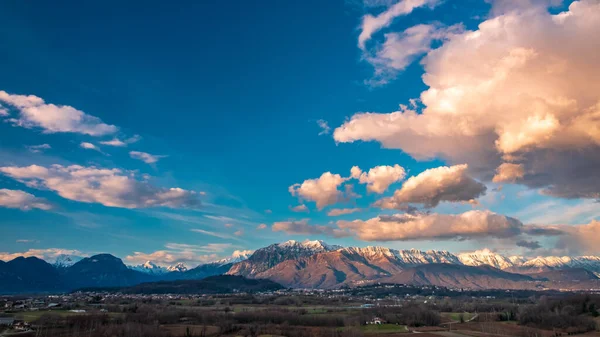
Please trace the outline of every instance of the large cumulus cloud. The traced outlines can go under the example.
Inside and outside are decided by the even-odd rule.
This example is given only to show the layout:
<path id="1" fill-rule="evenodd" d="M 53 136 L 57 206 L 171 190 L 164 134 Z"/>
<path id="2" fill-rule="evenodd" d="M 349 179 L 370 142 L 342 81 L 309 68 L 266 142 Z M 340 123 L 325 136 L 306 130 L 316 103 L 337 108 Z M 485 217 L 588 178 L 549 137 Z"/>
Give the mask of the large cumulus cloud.
<path id="1" fill-rule="evenodd" d="M 568 198 L 600 198 L 600 127 L 600 82 L 593 80 L 600 77 L 600 64 L 596 61 L 600 47 L 600 2 L 593 0 L 582 0 L 571 3 L 568 11 L 553 15 L 540 2 L 529 1 L 527 6 L 510 6 L 511 1 L 504 1 L 496 16 L 481 23 L 476 31 L 452 34 L 439 48 L 428 53 L 423 62 L 425 69 L 423 80 L 429 88 L 421 94 L 422 111 L 404 106 L 398 111 L 390 113 L 358 113 L 334 131 L 336 142 L 379 141 L 384 147 L 401 149 L 418 159 L 441 157 L 453 164 L 467 163 L 471 172 L 485 180 L 512 181 L 536 188 L 542 188 L 546 194 Z"/>
<path id="2" fill-rule="evenodd" d="M 424 171 L 418 175 L 410 178 L 404 183 L 400 189 L 396 190 L 392 197 L 382 199 L 376 202 L 375 205 L 382 208 L 399 209 L 406 210 L 409 204 L 421 204 L 425 207 L 430 208 L 437 206 L 441 201 L 458 202 L 474 202 L 476 198 L 484 194 L 486 190 L 486 186 L 470 177 L 467 172 L 468 165 L 456 165 L 449 167 L 441 167 L 429 169 Z"/>

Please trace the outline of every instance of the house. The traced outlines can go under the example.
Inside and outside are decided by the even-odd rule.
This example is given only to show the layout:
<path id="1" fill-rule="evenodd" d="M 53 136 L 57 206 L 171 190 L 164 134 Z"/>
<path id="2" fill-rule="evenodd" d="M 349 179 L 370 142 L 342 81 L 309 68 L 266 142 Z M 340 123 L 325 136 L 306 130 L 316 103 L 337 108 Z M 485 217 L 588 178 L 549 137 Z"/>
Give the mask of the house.
<path id="1" fill-rule="evenodd" d="M 385 324 L 386 322 L 386 321 L 378 317 L 374 317 L 371 321 L 367 321 L 366 324 L 369 325 L 378 325 Z"/>
<path id="2" fill-rule="evenodd" d="M 31 328 L 30 324 L 24 321 L 15 321 L 15 322 L 13 325 L 13 329 L 17 331 L 27 331 L 31 330 Z"/>

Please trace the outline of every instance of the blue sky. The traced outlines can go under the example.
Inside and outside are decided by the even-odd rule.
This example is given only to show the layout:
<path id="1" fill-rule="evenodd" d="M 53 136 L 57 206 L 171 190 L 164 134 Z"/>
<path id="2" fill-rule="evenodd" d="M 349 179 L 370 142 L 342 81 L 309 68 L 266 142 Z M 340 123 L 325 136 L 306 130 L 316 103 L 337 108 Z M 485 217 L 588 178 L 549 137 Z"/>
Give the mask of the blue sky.
<path id="1" fill-rule="evenodd" d="M 478 201 L 444 199 L 433 207 L 423 206 L 420 211 L 438 214 L 458 214 L 474 210 L 491 212 L 542 225 L 588 224 L 600 216 L 593 206 L 596 189 L 575 195 L 540 194 L 541 189 L 559 185 L 552 181 L 511 181 L 507 184 L 493 182 L 489 172 L 475 169 L 481 160 L 446 154 L 421 156 L 418 136 L 410 146 L 374 135 L 348 135 L 353 141 L 333 132 L 361 112 L 391 113 L 429 89 L 421 76 L 435 70 L 434 50 L 450 43 L 454 36 L 477 30 L 480 23 L 513 12 L 524 13 L 528 10 L 508 1 L 433 1 L 396 17 L 372 35 L 365 49 L 356 45 L 359 34 L 364 30 L 364 16 L 385 14 L 398 2 L 322 1 L 287 2 L 275 1 L 230 3 L 221 1 L 183 2 L 175 6 L 156 0 L 141 5 L 113 2 L 98 4 L 70 2 L 60 6 L 48 3 L 8 2 L 0 4 L 0 23 L 2 29 L 0 89 L 10 95 L 34 95 L 55 106 L 70 106 L 115 128 L 95 136 L 86 131 L 51 129 L 52 122 L 24 119 L 20 107 L 0 101 L 8 112 L 0 126 L 0 167 L 59 166 L 119 170 L 119 174 L 159 190 L 176 187 L 190 192 L 171 205 L 158 203 L 123 207 L 96 196 L 84 198 L 76 185 L 61 193 L 66 180 L 53 187 L 30 184 L 39 177 L 19 178 L 7 173 L 0 175 L 0 189 L 29 192 L 49 207 L 0 206 L 0 251 L 8 255 L 32 250 L 63 249 L 85 254 L 109 252 L 121 257 L 164 251 L 177 257 L 157 261 L 170 264 L 184 251 L 199 255 L 193 259 L 180 258 L 189 264 L 229 255 L 236 250 L 250 250 L 288 239 L 320 239 L 343 245 L 384 245 L 396 248 L 444 249 L 459 251 L 488 247 L 530 254 L 521 247 L 508 246 L 506 238 L 484 237 L 483 242 L 462 236 L 373 240 L 354 234 L 336 236 L 324 230 L 272 230 L 273 223 L 303 221 L 310 225 L 336 228 L 339 220 L 365 220 L 402 211 L 372 207 L 373 203 L 401 188 L 403 181 L 430 168 L 469 163 L 469 175 L 488 188 L 474 196 Z M 365 171 L 375 167 L 400 165 L 406 173 L 381 194 L 368 192 L 365 183 L 348 179 L 358 197 L 345 195 L 319 211 L 313 199 L 290 194 L 289 187 L 329 172 L 348 178 L 353 165 Z M 419 50 L 405 55 L 381 55 L 388 34 L 427 24 L 428 43 L 420 39 L 417 46 L 404 39 L 397 51 Z M 360 212 L 334 217 L 326 215 L 333 208 L 360 208 Z M 571 1 L 543 11 L 549 15 L 569 10 Z M 304 204 L 310 212 L 295 212 L 290 208 Z M 100 143 L 116 139 L 123 142 L 120 147 Z M 132 151 L 154 155 L 141 161 Z M 188 196 L 201 205 L 180 204 Z M 317 121 L 325 121 L 330 129 L 323 133 Z M 577 144 L 597 154 L 595 145 Z M 528 148 L 523 157 L 538 155 Z M 128 259 L 128 263 L 137 263 L 142 257 Z M 528 8 L 541 6 L 533 0 Z"/>

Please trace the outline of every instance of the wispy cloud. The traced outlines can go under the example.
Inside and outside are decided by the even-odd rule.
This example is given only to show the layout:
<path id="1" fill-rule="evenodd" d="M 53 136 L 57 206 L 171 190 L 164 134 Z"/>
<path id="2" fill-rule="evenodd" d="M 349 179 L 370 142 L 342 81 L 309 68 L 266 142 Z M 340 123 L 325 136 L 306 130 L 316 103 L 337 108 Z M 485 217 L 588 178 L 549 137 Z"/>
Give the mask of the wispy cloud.
<path id="1" fill-rule="evenodd" d="M 153 155 L 148 153 L 136 151 L 130 151 L 129 153 L 131 158 L 135 159 L 140 160 L 148 164 L 153 164 L 157 162 L 162 158 L 165 158 L 169 156 L 163 155 Z"/>
<path id="2" fill-rule="evenodd" d="M 26 146 L 26 147 L 30 152 L 35 153 L 40 153 L 44 151 L 44 150 L 51 149 L 51 146 L 48 144 L 42 144 L 38 145 L 34 145 Z"/>

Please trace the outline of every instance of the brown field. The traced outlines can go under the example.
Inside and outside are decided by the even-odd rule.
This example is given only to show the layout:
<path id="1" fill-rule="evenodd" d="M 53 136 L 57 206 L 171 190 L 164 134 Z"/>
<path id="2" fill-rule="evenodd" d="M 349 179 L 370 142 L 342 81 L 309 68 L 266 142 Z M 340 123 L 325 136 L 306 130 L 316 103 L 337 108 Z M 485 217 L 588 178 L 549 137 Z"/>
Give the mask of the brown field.
<path id="1" fill-rule="evenodd" d="M 164 325 L 160 328 L 167 331 L 174 337 L 185 336 L 188 332 L 192 335 L 196 336 L 197 335 L 201 335 L 203 331 L 205 336 L 217 335 L 219 332 L 219 328 L 215 326 L 205 325 L 176 324 L 171 325 Z"/>

